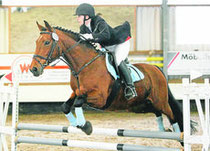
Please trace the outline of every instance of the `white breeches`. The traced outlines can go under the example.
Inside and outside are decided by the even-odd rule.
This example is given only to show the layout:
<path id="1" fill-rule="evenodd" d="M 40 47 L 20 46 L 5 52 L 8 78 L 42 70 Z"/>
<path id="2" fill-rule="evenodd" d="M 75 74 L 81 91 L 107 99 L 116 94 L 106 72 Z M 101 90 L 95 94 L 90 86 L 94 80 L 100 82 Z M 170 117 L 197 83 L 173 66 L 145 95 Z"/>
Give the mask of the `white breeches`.
<path id="1" fill-rule="evenodd" d="M 116 58 L 116 62 L 118 66 L 119 66 L 122 61 L 126 59 L 129 53 L 130 47 L 130 40 L 128 40 L 123 43 L 116 45 L 108 46 L 106 47 L 109 51 L 114 52 Z"/>

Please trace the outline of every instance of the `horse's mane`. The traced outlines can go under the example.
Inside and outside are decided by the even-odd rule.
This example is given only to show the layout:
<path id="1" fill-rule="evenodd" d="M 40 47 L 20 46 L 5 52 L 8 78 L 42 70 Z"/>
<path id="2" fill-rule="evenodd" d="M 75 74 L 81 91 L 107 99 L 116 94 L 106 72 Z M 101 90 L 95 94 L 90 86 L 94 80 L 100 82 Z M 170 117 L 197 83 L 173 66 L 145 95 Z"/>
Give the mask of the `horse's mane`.
<path id="1" fill-rule="evenodd" d="M 58 27 L 53 27 L 53 28 L 61 31 L 67 34 L 76 41 L 78 41 L 82 39 L 79 37 L 81 37 L 79 33 L 75 32 L 74 32 L 71 30 L 60 27 L 56 26 Z M 82 40 L 80 43 L 80 44 L 84 44 L 86 47 L 90 48 L 94 48 L 96 50 L 95 46 L 89 41 Z"/>

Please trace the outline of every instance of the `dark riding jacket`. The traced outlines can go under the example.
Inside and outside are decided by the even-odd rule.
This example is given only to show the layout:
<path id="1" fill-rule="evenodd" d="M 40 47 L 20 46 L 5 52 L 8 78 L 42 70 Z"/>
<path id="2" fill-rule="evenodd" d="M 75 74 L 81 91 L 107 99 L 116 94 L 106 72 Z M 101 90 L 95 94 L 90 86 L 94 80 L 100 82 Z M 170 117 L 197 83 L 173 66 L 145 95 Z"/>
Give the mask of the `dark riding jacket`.
<path id="1" fill-rule="evenodd" d="M 96 17 L 92 18 L 90 26 L 91 26 L 91 32 L 88 27 L 83 24 L 84 25 L 80 26 L 80 33 L 83 34 L 90 33 L 92 34 L 94 39 L 93 40 L 94 42 L 99 43 L 103 46 L 109 46 L 119 44 L 124 42 L 129 38 L 131 37 L 130 29 L 130 25 L 127 21 L 123 23 L 124 24 L 118 26 L 114 28 L 110 27 L 106 22 L 104 19 L 99 16 L 94 16 Z"/>

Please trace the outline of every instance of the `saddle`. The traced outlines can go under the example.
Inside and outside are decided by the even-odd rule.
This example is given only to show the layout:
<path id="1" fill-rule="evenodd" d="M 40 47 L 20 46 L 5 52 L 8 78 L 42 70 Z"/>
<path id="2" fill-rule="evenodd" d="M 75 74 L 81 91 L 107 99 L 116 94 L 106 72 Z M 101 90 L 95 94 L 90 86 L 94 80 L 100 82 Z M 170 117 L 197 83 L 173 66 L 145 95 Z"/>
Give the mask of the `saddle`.
<path id="1" fill-rule="evenodd" d="M 126 83 L 123 80 L 123 78 L 120 78 L 120 73 L 117 64 L 116 65 L 116 60 L 115 55 L 111 52 L 107 52 L 106 55 L 106 65 L 107 69 L 112 77 L 116 80 L 115 81 L 112 87 L 112 90 L 110 94 L 107 99 L 106 104 L 102 109 L 107 109 L 112 103 L 116 96 L 117 96 L 122 85 L 122 83 Z M 131 72 L 130 72 L 133 82 L 136 82 L 141 80 L 144 79 L 144 76 L 142 72 L 134 66 L 132 65 L 128 62 L 128 59 L 124 60 L 126 61 L 127 65 Z"/>
<path id="2" fill-rule="evenodd" d="M 119 79 L 123 80 L 123 78 L 120 78 L 120 73 L 118 67 L 116 63 L 116 59 L 114 54 L 112 52 L 108 52 L 107 54 L 106 52 L 106 65 L 107 69 L 111 75 L 115 80 Z M 126 61 L 126 64 L 128 67 L 130 71 L 130 72 L 133 82 L 137 82 L 143 79 L 144 79 L 144 74 L 137 68 L 133 65 L 129 63 L 128 59 L 126 57 L 125 63 Z"/>

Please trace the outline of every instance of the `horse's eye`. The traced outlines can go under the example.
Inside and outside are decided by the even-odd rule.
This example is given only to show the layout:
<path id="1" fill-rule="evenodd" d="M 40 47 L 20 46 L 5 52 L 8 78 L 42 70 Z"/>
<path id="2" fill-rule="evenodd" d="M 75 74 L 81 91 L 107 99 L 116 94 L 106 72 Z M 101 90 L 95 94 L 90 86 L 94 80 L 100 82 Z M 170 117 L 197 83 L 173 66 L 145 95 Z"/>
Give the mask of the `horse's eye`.
<path id="1" fill-rule="evenodd" d="M 45 41 L 44 44 L 46 46 L 50 44 L 50 41 Z"/>

